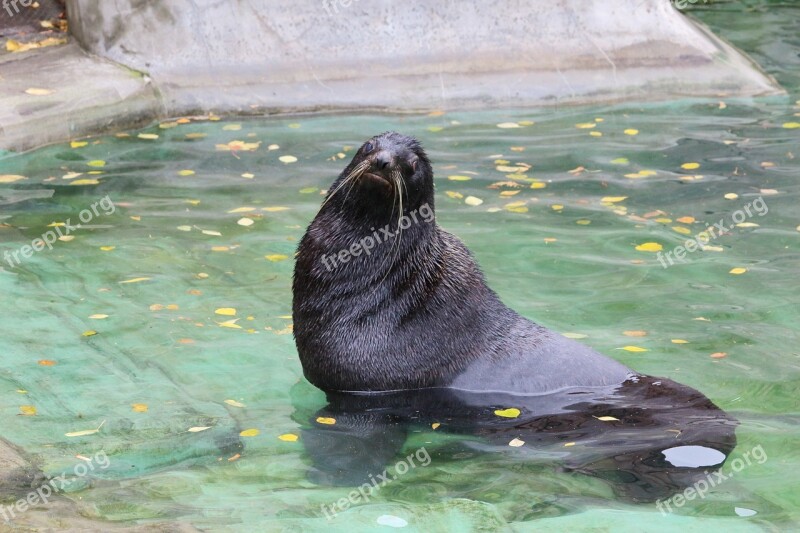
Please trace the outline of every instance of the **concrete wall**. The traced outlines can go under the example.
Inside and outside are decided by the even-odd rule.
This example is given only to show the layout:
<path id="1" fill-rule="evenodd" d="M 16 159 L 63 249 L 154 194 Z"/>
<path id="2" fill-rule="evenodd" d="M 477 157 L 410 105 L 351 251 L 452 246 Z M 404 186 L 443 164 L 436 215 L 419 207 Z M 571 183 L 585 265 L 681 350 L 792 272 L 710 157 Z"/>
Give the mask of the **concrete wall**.
<path id="1" fill-rule="evenodd" d="M 592 102 L 622 99 L 652 99 L 675 95 L 708 96 L 720 94 L 747 95 L 774 93 L 776 85 L 740 54 L 679 13 L 667 0 L 500 0 L 481 2 L 436 0 L 128 0 L 68 0 L 70 24 L 75 37 L 89 51 L 148 74 L 160 90 L 167 110 L 249 111 L 254 104 L 272 111 L 356 108 L 407 110 L 495 105 L 527 105 L 554 102 Z"/>

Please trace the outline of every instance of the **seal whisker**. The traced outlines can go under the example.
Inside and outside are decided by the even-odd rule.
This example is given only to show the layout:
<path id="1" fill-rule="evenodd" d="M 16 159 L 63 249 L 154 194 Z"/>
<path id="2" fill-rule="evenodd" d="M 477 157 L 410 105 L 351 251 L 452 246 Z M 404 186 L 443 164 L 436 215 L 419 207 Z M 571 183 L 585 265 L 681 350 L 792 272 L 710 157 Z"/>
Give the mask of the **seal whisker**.
<path id="1" fill-rule="evenodd" d="M 361 176 L 363 173 L 370 165 L 369 161 L 365 160 L 358 164 L 342 181 L 335 190 L 330 193 L 321 205 L 320 210 L 346 185 L 353 180 Z"/>

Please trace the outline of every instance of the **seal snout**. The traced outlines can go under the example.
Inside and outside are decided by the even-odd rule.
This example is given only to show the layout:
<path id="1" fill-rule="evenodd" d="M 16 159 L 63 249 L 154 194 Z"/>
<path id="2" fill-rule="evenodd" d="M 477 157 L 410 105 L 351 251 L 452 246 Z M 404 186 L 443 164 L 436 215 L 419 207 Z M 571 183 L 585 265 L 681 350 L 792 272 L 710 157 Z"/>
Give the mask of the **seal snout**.
<path id="1" fill-rule="evenodd" d="M 376 170 L 384 172 L 385 171 L 390 171 L 394 164 L 394 158 L 392 154 L 387 150 L 380 150 L 375 156 L 373 162 L 373 166 Z"/>

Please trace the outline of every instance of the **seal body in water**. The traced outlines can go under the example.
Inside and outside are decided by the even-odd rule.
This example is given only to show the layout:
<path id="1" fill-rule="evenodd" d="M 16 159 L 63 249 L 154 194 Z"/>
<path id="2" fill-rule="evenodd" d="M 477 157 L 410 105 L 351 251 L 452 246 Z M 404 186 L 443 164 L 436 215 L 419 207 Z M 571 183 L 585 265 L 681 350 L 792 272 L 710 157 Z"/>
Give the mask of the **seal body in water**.
<path id="1" fill-rule="evenodd" d="M 488 286 L 473 256 L 458 238 L 440 228 L 435 221 L 433 171 L 428 158 L 417 140 L 391 131 L 366 141 L 330 188 L 325 201 L 299 245 L 293 283 L 294 334 L 305 376 L 312 383 L 325 391 L 385 391 L 445 387 L 469 391 L 543 394 L 574 387 L 601 387 L 620 384 L 637 375 L 623 365 L 523 317 L 504 305 Z"/>

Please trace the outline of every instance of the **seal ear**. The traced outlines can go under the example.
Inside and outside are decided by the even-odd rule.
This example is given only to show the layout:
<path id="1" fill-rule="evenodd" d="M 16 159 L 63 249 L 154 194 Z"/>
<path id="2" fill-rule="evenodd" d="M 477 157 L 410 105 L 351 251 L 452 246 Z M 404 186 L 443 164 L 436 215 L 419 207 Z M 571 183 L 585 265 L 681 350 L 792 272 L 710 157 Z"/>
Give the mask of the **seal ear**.
<path id="1" fill-rule="evenodd" d="M 412 163 L 412 169 L 415 173 L 416 172 L 418 165 L 418 158 L 415 158 Z"/>

